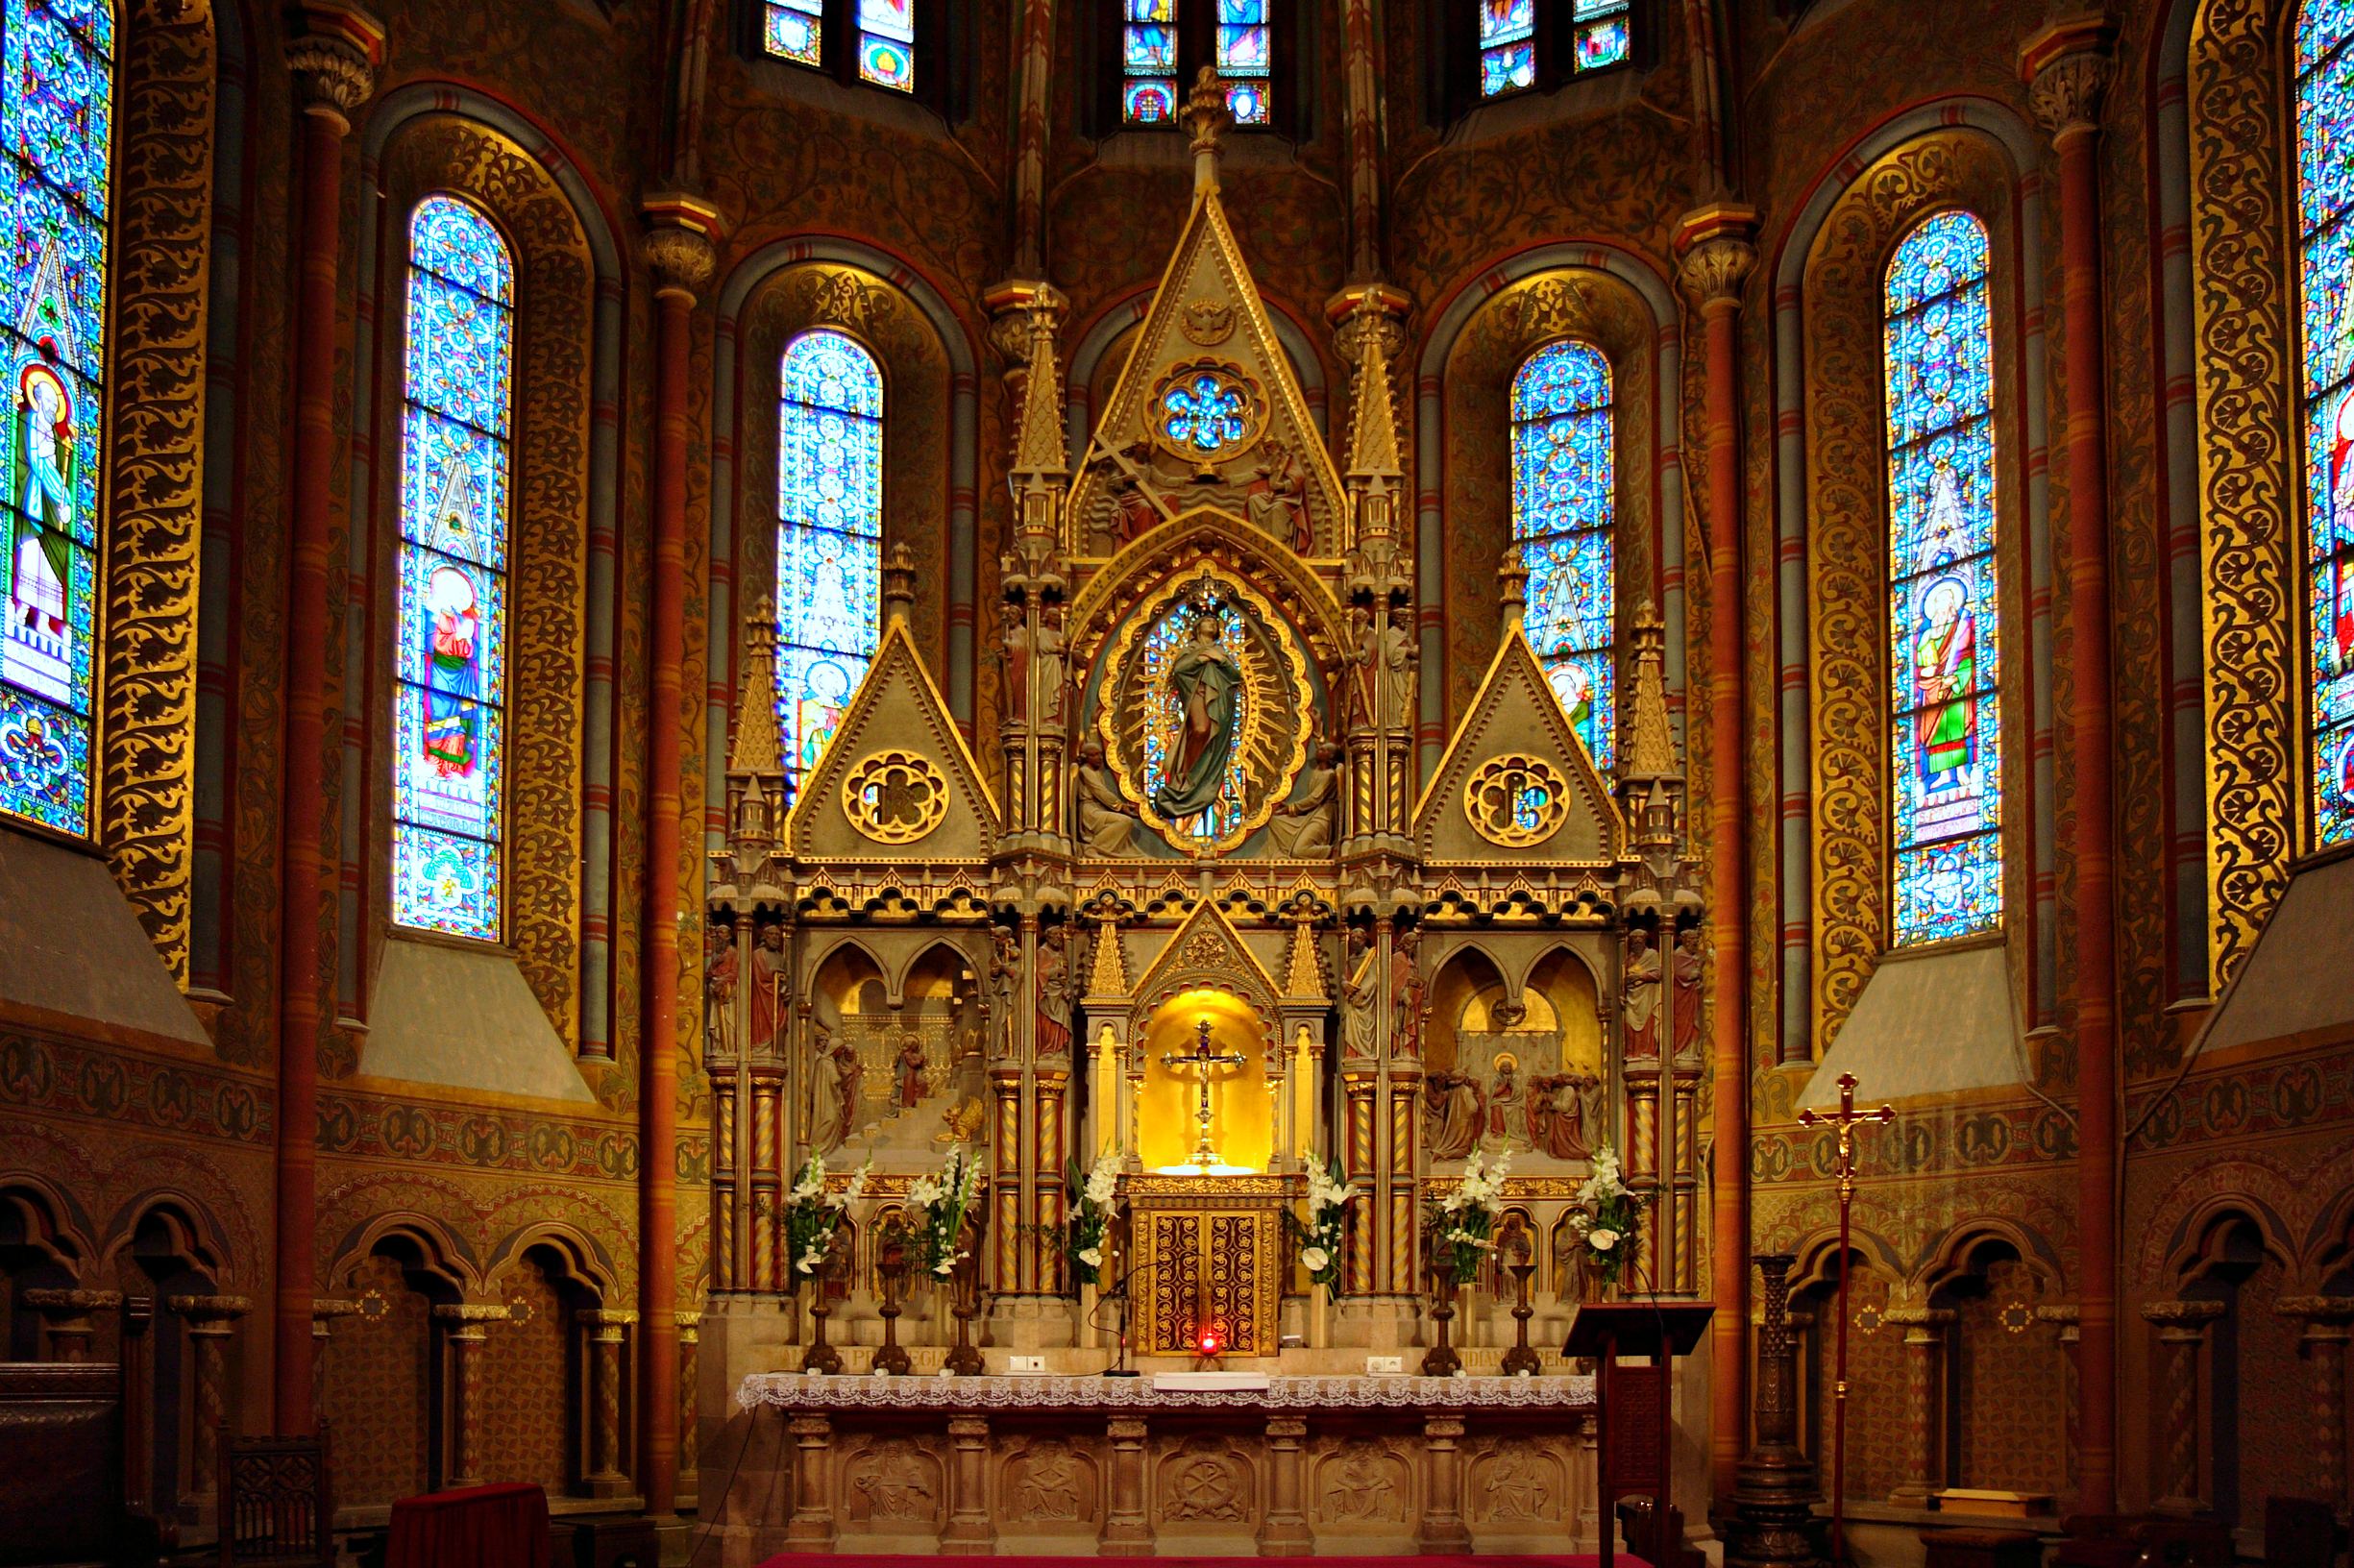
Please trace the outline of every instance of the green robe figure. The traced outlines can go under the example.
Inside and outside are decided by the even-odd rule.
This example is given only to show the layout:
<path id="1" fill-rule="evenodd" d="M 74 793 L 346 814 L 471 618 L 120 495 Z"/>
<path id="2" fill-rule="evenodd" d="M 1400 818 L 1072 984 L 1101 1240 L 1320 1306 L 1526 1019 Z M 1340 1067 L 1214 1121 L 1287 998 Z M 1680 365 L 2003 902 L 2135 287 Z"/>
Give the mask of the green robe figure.
<path id="1" fill-rule="evenodd" d="M 1192 642 L 1174 659 L 1167 676 L 1181 714 L 1181 726 L 1172 744 L 1167 774 L 1151 798 L 1155 811 L 1171 823 L 1187 823 L 1216 805 L 1235 746 L 1241 673 L 1234 654 L 1222 645 L 1220 618 L 1214 613 L 1202 613 L 1192 624 Z"/>
<path id="2" fill-rule="evenodd" d="M 1966 590 L 1956 578 L 1947 577 L 1934 582 L 1924 599 L 1927 625 L 1915 649 L 1916 693 L 1920 707 L 1915 723 L 1923 789 L 1933 794 L 1961 782 L 1962 772 L 1975 761 L 1976 740 L 1974 619 L 1966 609 Z"/>

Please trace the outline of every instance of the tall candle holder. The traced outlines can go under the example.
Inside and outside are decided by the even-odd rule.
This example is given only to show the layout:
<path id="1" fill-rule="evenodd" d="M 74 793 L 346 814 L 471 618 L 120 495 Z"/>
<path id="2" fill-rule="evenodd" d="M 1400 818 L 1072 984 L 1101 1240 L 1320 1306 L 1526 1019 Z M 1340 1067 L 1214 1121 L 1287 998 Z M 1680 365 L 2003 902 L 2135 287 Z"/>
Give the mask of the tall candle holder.
<path id="1" fill-rule="evenodd" d="M 811 1307 L 812 1339 L 802 1358 L 803 1371 L 834 1376 L 842 1372 L 843 1366 L 840 1351 L 826 1342 L 825 1332 L 830 1310 L 827 1298 L 827 1286 L 838 1268 L 835 1243 L 829 1239 L 827 1255 L 809 1278 L 813 1298 Z"/>
<path id="2" fill-rule="evenodd" d="M 897 1341 L 897 1321 L 902 1312 L 901 1298 L 909 1268 L 906 1231 L 895 1225 L 885 1231 L 878 1244 L 876 1269 L 882 1288 L 882 1301 L 879 1311 L 884 1329 L 884 1341 L 877 1351 L 872 1364 L 879 1373 L 905 1376 L 913 1369 L 910 1355 Z"/>
<path id="3" fill-rule="evenodd" d="M 1431 1276 L 1434 1303 L 1432 1317 L 1437 1328 L 1437 1341 L 1427 1350 L 1420 1366 L 1423 1375 L 1433 1377 L 1453 1377 L 1462 1366 L 1460 1356 L 1451 1344 L 1449 1337 L 1450 1325 L 1456 1311 L 1456 1299 L 1459 1288 L 1452 1278 L 1451 1262 L 1449 1258 L 1432 1269 Z"/>
<path id="4" fill-rule="evenodd" d="M 958 1262 L 951 1281 L 952 1313 L 956 1322 L 956 1343 L 948 1353 L 944 1363 L 950 1374 L 958 1376 L 979 1376 L 985 1371 L 985 1360 L 980 1349 L 971 1342 L 972 1323 L 979 1316 L 978 1246 L 967 1249 L 968 1255 Z"/>
<path id="5" fill-rule="evenodd" d="M 1524 1373 L 1533 1376 L 1541 1370 L 1541 1360 L 1529 1343 L 1529 1326 L 1533 1311 L 1531 1301 L 1531 1283 L 1536 1265 L 1525 1246 L 1516 1253 L 1509 1266 L 1516 1285 L 1516 1301 L 1511 1312 L 1515 1321 L 1516 1338 L 1514 1346 L 1506 1352 L 1500 1362 L 1502 1375 L 1512 1376 Z"/>

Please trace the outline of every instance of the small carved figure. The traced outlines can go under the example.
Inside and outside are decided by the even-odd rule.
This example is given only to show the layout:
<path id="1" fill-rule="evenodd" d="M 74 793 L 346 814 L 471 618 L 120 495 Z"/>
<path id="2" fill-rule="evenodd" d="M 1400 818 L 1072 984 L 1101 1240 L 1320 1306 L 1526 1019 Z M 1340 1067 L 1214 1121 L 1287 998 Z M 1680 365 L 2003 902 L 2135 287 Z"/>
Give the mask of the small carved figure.
<path id="1" fill-rule="evenodd" d="M 1586 1130 L 1589 1113 L 1589 1098 L 1601 1084 L 1598 1076 L 1589 1072 L 1575 1071 L 1538 1076 L 1530 1082 L 1528 1115 L 1531 1144 L 1537 1150 L 1558 1160 L 1590 1160 L 1594 1151 Z"/>
<path id="2" fill-rule="evenodd" d="M 1161 510 L 1146 491 L 1134 466 L 1151 449 L 1140 441 L 1116 453 L 1108 453 L 1096 460 L 1095 467 L 1115 512 L 1113 534 L 1115 548 L 1123 547 L 1144 533 L 1163 520 Z"/>
<path id="3" fill-rule="evenodd" d="M 1464 1159 L 1479 1142 L 1485 1114 L 1482 1088 L 1476 1076 L 1448 1069 L 1434 1070 L 1425 1080 L 1426 1149 L 1432 1161 Z"/>
<path id="4" fill-rule="evenodd" d="M 836 1115 L 826 1141 L 825 1153 L 840 1148 L 846 1142 L 856 1125 L 864 1067 L 854 1047 L 846 1040 L 833 1044 L 828 1053 L 835 1074 Z M 821 1028 L 817 1032 L 821 1045 L 830 1037 Z"/>
<path id="5" fill-rule="evenodd" d="M 1426 987 L 1417 968 L 1418 932 L 1410 929 L 1400 932 L 1393 941 L 1389 983 L 1393 1013 L 1390 1047 L 1393 1058 L 1412 1059 L 1420 1056 L 1426 994 Z"/>
<path id="6" fill-rule="evenodd" d="M 1305 488 L 1294 453 L 1288 445 L 1277 439 L 1266 444 L 1267 457 L 1253 470 L 1254 481 L 1248 488 L 1245 509 L 1251 525 L 1289 544 L 1298 554 L 1311 554 L 1314 541 L 1305 499 Z"/>
<path id="7" fill-rule="evenodd" d="M 1698 1049 L 1702 992 L 1704 967 L 1701 932 L 1696 925 L 1679 932 L 1672 968 L 1674 1055 L 1680 1060 Z"/>
<path id="8" fill-rule="evenodd" d="M 1649 934 L 1639 929 L 1629 934 L 1622 990 L 1622 1012 L 1625 1055 L 1631 1059 L 1657 1057 L 1659 1046 L 1655 1026 L 1662 969 L 1659 957 L 1652 948 Z"/>
<path id="9" fill-rule="evenodd" d="M 1137 821 L 1135 812 L 1120 794 L 1099 740 L 1090 737 L 1080 747 L 1080 763 L 1073 783 L 1077 836 L 1086 853 L 1098 856 L 1122 856 L 1132 853 L 1132 830 Z"/>
<path id="10" fill-rule="evenodd" d="M 1295 796 L 1278 809 L 1269 825 L 1270 840 L 1277 854 L 1301 858 L 1329 853 L 1336 840 L 1342 795 L 1341 747 L 1328 741 L 1318 744 L 1313 763 L 1301 774 L 1301 787 Z"/>
<path id="11" fill-rule="evenodd" d="M 1017 722 L 1030 719 L 1029 674 L 1034 645 L 1024 611 L 1018 603 L 1009 603 L 1003 607 L 993 642 L 993 651 L 1001 672 L 1004 712 Z"/>
<path id="12" fill-rule="evenodd" d="M 1514 1141 L 1521 1136 L 1525 1103 L 1523 1087 L 1519 1077 L 1520 1065 L 1517 1056 L 1509 1052 L 1501 1052 L 1492 1061 L 1493 1075 L 1486 1095 L 1486 1139 L 1491 1148 Z"/>
<path id="13" fill-rule="evenodd" d="M 1037 1054 L 1042 1058 L 1069 1057 L 1071 1049 L 1071 998 L 1069 991 L 1068 926 L 1057 924 L 1041 933 L 1038 947 L 1037 1002 Z"/>
<path id="14" fill-rule="evenodd" d="M 1341 671 L 1335 684 L 1344 693 L 1340 703 L 1342 726 L 1350 729 L 1374 723 L 1378 674 L 1376 664 L 1379 650 L 1373 629 L 1372 611 L 1362 604 L 1350 606 L 1340 652 Z"/>
<path id="15" fill-rule="evenodd" d="M 920 1038 L 912 1032 L 903 1036 L 895 1063 L 897 1105 L 904 1110 L 913 1109 L 920 1105 L 927 1090 L 927 1059 Z"/>
<path id="16" fill-rule="evenodd" d="M 1392 1470 L 1381 1450 L 1369 1441 L 1360 1439 L 1346 1444 L 1329 1464 L 1327 1473 L 1331 1478 L 1324 1512 L 1335 1522 L 1370 1522 L 1402 1517 L 1403 1505 Z"/>
<path id="17" fill-rule="evenodd" d="M 1419 655 L 1402 611 L 1392 610 L 1377 634 L 1377 669 L 1384 698 L 1380 723 L 1391 728 L 1411 728 L 1415 722 L 1416 669 Z"/>
<path id="18" fill-rule="evenodd" d="M 952 1146 L 969 1143 L 978 1133 L 985 1118 L 984 1105 L 978 1096 L 969 1095 L 942 1112 L 943 1130 L 933 1135 L 933 1143 Z"/>
<path id="19" fill-rule="evenodd" d="M 705 971 L 704 983 L 705 1004 L 706 1060 L 714 1064 L 733 1059 L 735 1025 L 734 1008 L 739 971 L 732 927 L 723 921 L 706 924 Z"/>
<path id="20" fill-rule="evenodd" d="M 749 1046 L 754 1051 L 768 1052 L 776 1048 L 783 1019 L 783 985 L 790 963 L 785 950 L 783 925 L 772 921 L 758 926 L 749 969 L 751 983 Z"/>
<path id="21" fill-rule="evenodd" d="M 1234 651 L 1225 646 L 1223 620 L 1212 609 L 1195 616 L 1190 643 L 1169 663 L 1166 682 L 1182 721 L 1171 752 L 1165 779 L 1152 796 L 1152 808 L 1167 822 L 1182 823 L 1201 816 L 1218 801 L 1238 739 L 1242 671 Z"/>
<path id="22" fill-rule="evenodd" d="M 1353 1058 L 1372 1058 L 1377 1046 L 1377 1011 L 1381 998 L 1380 975 L 1369 933 L 1361 927 L 1350 929 L 1344 962 L 1343 1036 L 1346 1053 Z"/>
<path id="23" fill-rule="evenodd" d="M 1545 1490 L 1539 1467 L 1524 1444 L 1508 1442 L 1500 1447 L 1486 1476 L 1485 1496 L 1487 1517 L 1500 1521 L 1533 1521 L 1543 1516 Z"/>
<path id="24" fill-rule="evenodd" d="M 1014 1052 L 1016 1039 L 1014 1026 L 1021 965 L 1018 939 L 1011 929 L 1000 926 L 993 928 L 993 947 L 989 969 L 992 999 L 990 1005 L 992 1017 L 991 1028 L 996 1042 L 995 1056 L 1004 1057 Z"/>
<path id="25" fill-rule="evenodd" d="M 1061 1444 L 1049 1442 L 1032 1449 L 1022 1461 L 1017 1496 L 1020 1518 L 1036 1521 L 1075 1521 L 1081 1517 L 1078 1464 L 1069 1450 Z"/>

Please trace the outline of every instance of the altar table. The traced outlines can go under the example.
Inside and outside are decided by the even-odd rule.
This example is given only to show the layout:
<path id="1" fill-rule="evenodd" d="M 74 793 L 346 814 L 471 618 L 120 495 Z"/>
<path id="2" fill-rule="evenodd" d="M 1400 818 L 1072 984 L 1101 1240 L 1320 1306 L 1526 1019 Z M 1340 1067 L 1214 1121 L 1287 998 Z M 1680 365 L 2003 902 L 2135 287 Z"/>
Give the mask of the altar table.
<path id="1" fill-rule="evenodd" d="M 748 1568 L 780 1553 L 835 1551 L 1106 1556 L 1237 1552 L 1263 1555 L 1590 1551 L 1596 1538 L 1591 1378 L 1276 1376 L 1264 1389 L 1163 1388 L 1146 1377 L 1054 1376 L 879 1378 L 775 1373 L 746 1376 L 720 1453 L 706 1453 L 704 1474 L 726 1484 L 716 1516 L 705 1494 L 728 1568 Z"/>

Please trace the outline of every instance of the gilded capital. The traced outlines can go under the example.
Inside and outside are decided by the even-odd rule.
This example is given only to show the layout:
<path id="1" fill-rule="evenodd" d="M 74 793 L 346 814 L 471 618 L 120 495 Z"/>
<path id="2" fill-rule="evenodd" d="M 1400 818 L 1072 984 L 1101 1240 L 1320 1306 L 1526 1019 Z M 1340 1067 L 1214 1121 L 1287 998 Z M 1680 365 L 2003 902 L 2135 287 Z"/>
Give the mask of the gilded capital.
<path id="1" fill-rule="evenodd" d="M 699 198 L 676 191 L 647 197 L 640 207 L 646 229 L 642 251 L 660 293 L 697 298 L 715 273 L 719 240 L 723 232 L 716 208 Z"/>
<path id="2" fill-rule="evenodd" d="M 2090 16 L 2051 24 L 2027 40 L 2019 54 L 2022 78 L 2028 86 L 2031 110 L 2039 124 L 2056 140 L 2097 129 L 2101 104 L 2115 68 L 2111 50 L 2115 30 L 2103 17 Z"/>
<path id="3" fill-rule="evenodd" d="M 306 111 L 330 116 L 348 127 L 350 114 L 372 96 L 385 55 L 386 32 L 382 23 L 356 7 L 328 0 L 311 0 L 298 9 L 302 31 L 288 41 L 284 56 Z"/>
<path id="4" fill-rule="evenodd" d="M 1704 308 L 1720 303 L 1737 306 L 1743 286 L 1757 257 L 1753 239 L 1758 216 L 1753 208 L 1734 204 L 1717 204 L 1687 214 L 1680 222 L 1674 245 L 1683 286 Z"/>
<path id="5" fill-rule="evenodd" d="M 2166 1328 L 2199 1330 L 2206 1324 L 2222 1315 L 2225 1310 L 2225 1303 L 2214 1300 L 2174 1300 L 2145 1303 L 2140 1311 L 2147 1322 Z"/>

